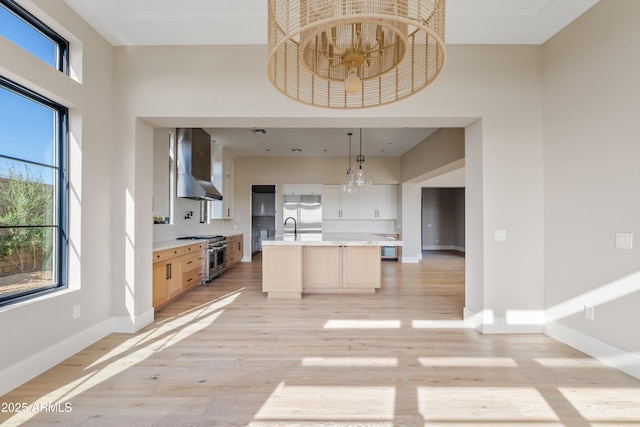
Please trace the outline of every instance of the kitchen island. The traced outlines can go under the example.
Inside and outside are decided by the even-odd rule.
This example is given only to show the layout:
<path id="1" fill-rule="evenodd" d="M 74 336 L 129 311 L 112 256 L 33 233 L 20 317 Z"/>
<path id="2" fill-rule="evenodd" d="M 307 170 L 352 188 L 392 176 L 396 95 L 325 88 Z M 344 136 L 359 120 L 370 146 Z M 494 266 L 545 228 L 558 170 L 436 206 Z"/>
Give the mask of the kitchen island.
<path id="1" fill-rule="evenodd" d="M 269 298 L 279 298 L 300 299 L 303 293 L 372 293 L 381 286 L 381 246 L 402 246 L 402 241 L 394 240 L 377 235 L 369 234 L 324 233 L 322 234 L 304 234 L 277 236 L 263 241 L 262 264 L 262 290 L 267 293 Z"/>

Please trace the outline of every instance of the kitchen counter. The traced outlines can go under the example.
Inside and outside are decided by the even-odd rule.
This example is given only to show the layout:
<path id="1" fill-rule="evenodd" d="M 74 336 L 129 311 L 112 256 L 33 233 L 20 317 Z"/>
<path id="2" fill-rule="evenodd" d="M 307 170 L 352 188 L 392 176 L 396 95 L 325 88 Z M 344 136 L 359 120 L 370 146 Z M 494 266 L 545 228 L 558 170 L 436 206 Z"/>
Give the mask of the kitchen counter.
<path id="1" fill-rule="evenodd" d="M 262 241 L 263 246 L 402 246 L 404 242 L 372 234 L 350 233 L 305 233 L 294 235 L 279 235 Z"/>
<path id="2" fill-rule="evenodd" d="M 277 236 L 263 241 L 262 268 L 262 290 L 267 293 L 268 298 L 300 299 L 303 293 L 328 293 L 337 294 L 374 293 L 376 289 L 381 287 L 381 246 L 402 246 L 403 242 L 371 234 L 349 233 L 324 233 L 322 234 L 306 234 Z"/>
<path id="3" fill-rule="evenodd" d="M 153 251 L 155 251 L 173 248 L 187 246 L 194 243 L 198 243 L 207 241 L 207 239 L 172 239 L 174 240 L 159 241 L 153 243 Z M 239 232 L 233 232 L 231 233 L 220 233 L 219 235 L 223 236 L 227 238 L 243 234 Z"/>
<path id="4" fill-rule="evenodd" d="M 155 242 L 153 244 L 153 252 L 166 249 L 174 248 L 191 245 L 195 243 L 205 242 L 207 239 L 186 239 L 182 240 L 174 239 L 176 240 L 171 240 Z"/>

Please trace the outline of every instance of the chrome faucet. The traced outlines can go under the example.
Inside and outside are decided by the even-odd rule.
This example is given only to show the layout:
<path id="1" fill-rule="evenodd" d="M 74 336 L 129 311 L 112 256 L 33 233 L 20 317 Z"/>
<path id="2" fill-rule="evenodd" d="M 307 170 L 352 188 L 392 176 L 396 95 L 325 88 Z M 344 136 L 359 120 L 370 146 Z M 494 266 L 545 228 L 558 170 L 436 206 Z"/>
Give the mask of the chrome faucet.
<path id="1" fill-rule="evenodd" d="M 285 218 L 284 225 L 287 225 L 289 219 L 293 220 L 294 224 L 294 236 L 297 235 L 297 223 L 296 219 L 292 217 Z"/>

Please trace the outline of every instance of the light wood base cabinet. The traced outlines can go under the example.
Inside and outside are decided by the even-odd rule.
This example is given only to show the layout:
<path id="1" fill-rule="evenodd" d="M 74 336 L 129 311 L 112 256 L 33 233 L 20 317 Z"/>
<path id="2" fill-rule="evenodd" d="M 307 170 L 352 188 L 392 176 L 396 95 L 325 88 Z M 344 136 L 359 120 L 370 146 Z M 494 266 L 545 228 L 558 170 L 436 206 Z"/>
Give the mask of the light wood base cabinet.
<path id="1" fill-rule="evenodd" d="M 183 270 L 182 284 L 185 291 L 193 288 L 204 281 L 205 277 L 205 267 L 204 244 L 203 247 L 197 250 L 199 248 L 194 248 L 194 252 L 183 256 L 182 259 L 182 272 Z"/>
<path id="2" fill-rule="evenodd" d="M 174 257 L 153 263 L 153 305 L 156 309 L 162 306 L 182 292 L 182 256 L 178 255 Z"/>
<path id="3" fill-rule="evenodd" d="M 153 254 L 153 276 L 152 303 L 155 310 L 157 310 L 184 293 L 201 283 L 204 279 L 204 243 L 198 243 L 191 245 L 178 247 L 156 251 Z"/>
<path id="4" fill-rule="evenodd" d="M 240 262 L 242 260 L 243 252 L 243 234 L 238 234 L 226 238 L 227 247 L 227 251 L 226 268 L 229 268 Z"/>

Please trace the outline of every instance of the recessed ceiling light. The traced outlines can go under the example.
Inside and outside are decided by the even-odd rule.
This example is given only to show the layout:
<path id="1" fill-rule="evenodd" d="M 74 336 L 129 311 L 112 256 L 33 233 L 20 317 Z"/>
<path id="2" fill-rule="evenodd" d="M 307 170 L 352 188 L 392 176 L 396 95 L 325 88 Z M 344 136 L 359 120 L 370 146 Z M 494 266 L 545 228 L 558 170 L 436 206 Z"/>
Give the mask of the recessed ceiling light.
<path id="1" fill-rule="evenodd" d="M 293 152 L 302 152 L 302 149 L 300 148 L 294 148 L 290 150 Z"/>

